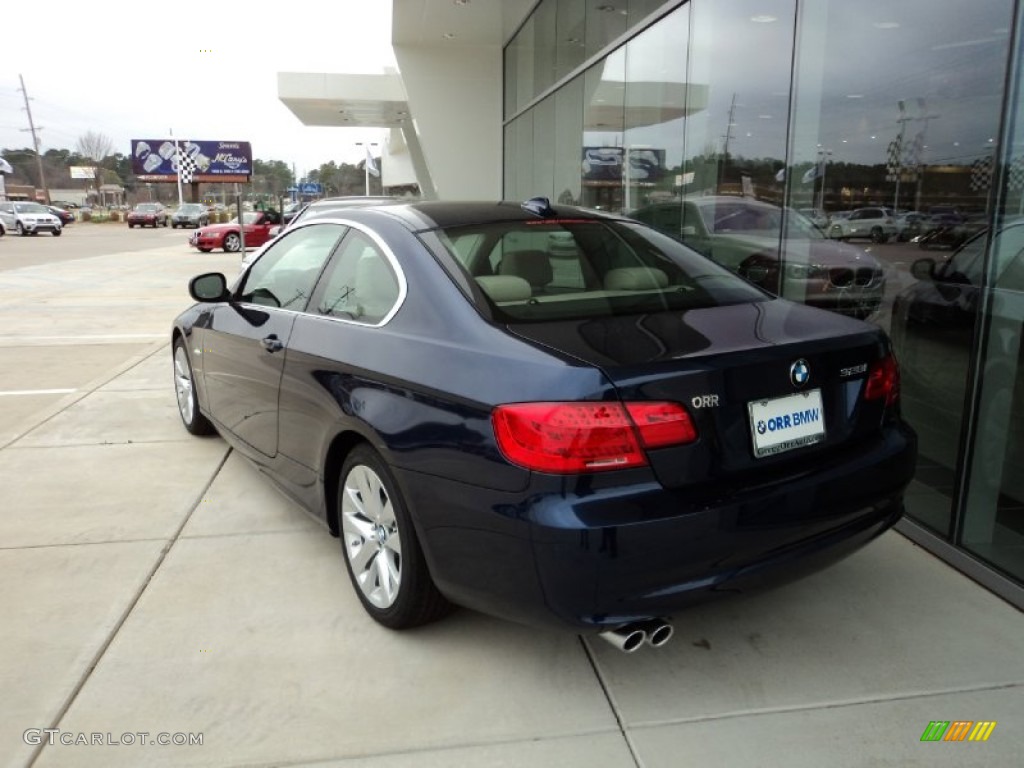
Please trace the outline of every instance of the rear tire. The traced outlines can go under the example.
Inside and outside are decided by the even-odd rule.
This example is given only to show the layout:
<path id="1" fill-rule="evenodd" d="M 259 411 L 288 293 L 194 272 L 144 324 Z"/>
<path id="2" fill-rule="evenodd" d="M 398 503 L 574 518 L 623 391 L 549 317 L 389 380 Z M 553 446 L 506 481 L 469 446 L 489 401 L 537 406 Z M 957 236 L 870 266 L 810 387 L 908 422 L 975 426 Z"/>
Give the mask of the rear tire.
<path id="1" fill-rule="evenodd" d="M 337 502 L 339 538 L 352 585 L 364 609 L 377 622 L 392 629 L 404 629 L 435 621 L 450 611 L 451 605 L 437 589 L 431 578 L 409 514 L 396 482 L 385 460 L 367 444 L 360 444 L 350 452 L 341 470 Z"/>

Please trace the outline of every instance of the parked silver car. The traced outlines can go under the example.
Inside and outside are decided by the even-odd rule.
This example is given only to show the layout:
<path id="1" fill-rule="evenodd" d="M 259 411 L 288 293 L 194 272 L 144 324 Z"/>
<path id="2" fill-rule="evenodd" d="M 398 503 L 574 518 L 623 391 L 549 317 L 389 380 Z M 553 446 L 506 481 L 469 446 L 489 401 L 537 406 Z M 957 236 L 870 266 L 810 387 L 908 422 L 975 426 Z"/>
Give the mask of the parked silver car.
<path id="1" fill-rule="evenodd" d="M 188 227 L 197 228 L 209 225 L 209 214 L 205 205 L 194 203 L 185 203 L 175 210 L 170 218 L 172 228 L 183 227 Z"/>
<path id="2" fill-rule="evenodd" d="M 55 236 L 61 236 L 63 227 L 59 218 L 51 213 L 46 206 L 36 202 L 20 201 L 0 202 L 0 215 L 5 229 L 23 236 L 36 235 L 40 232 L 49 232 Z"/>
<path id="3" fill-rule="evenodd" d="M 834 239 L 845 240 L 856 238 L 868 239 L 876 243 L 884 243 L 898 235 L 899 230 L 892 210 L 884 207 L 864 207 L 853 211 L 848 218 L 840 219 L 833 216 L 828 229 L 828 236 Z"/>

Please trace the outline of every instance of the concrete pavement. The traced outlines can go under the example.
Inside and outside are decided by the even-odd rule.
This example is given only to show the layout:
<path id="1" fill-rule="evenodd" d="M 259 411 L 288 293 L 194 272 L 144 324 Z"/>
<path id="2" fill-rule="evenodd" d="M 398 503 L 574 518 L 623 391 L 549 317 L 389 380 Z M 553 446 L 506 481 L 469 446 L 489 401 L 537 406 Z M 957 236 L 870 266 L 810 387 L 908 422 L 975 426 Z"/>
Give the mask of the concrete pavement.
<path id="1" fill-rule="evenodd" d="M 25 364 L 0 378 L 2 391 L 54 390 L 0 422 L 0 713 L 0 766 L 565 766 L 1016 766 L 1024 752 L 1024 619 L 1016 610 L 893 531 L 825 573 L 769 593 L 721 601 L 676 616 L 676 637 L 666 646 L 625 656 L 599 640 L 532 630 L 463 610 L 435 625 L 404 633 L 386 631 L 367 618 L 350 588 L 338 543 L 315 521 L 279 494 L 219 438 L 193 439 L 177 421 L 166 332 L 175 313 L 188 305 L 186 279 L 205 269 L 235 270 L 238 256 L 194 254 L 177 244 L 0 272 L 0 359 Z M 999 723 L 986 743 L 921 743 L 921 734 L 933 720 L 987 720 Z M 152 744 L 164 735 L 181 741 L 200 734 L 202 744 Z"/>

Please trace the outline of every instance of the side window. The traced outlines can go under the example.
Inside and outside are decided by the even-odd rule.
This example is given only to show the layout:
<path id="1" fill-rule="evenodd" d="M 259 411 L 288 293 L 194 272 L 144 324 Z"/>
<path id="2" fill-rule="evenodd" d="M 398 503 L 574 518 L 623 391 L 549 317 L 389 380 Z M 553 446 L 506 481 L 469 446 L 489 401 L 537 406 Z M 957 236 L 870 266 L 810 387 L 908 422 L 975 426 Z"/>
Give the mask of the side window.
<path id="1" fill-rule="evenodd" d="M 338 224 L 313 225 L 292 231 L 272 245 L 256 262 L 247 275 L 238 297 L 239 301 L 299 311 L 304 309 L 320 274 L 334 247 L 347 228 Z"/>
<path id="2" fill-rule="evenodd" d="M 318 294 L 312 311 L 325 316 L 337 316 L 372 324 L 379 323 L 392 310 L 400 295 L 399 283 L 388 260 L 374 241 L 359 230 L 351 230 L 342 243 L 329 268 Z"/>

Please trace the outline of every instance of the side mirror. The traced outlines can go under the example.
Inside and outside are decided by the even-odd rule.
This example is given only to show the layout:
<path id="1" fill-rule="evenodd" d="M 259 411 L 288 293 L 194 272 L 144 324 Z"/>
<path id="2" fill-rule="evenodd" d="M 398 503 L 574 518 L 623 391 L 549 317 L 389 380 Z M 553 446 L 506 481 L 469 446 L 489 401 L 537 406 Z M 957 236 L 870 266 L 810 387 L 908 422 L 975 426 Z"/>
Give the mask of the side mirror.
<path id="1" fill-rule="evenodd" d="M 935 271 L 936 263 L 934 259 L 930 258 L 922 258 L 913 262 L 910 269 L 912 276 L 921 281 L 933 281 L 935 278 Z"/>
<path id="2" fill-rule="evenodd" d="M 220 273 L 206 273 L 193 278 L 189 283 L 189 292 L 194 301 L 207 303 L 223 301 L 229 298 L 225 276 Z"/>

